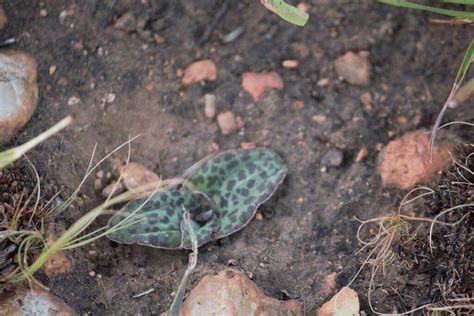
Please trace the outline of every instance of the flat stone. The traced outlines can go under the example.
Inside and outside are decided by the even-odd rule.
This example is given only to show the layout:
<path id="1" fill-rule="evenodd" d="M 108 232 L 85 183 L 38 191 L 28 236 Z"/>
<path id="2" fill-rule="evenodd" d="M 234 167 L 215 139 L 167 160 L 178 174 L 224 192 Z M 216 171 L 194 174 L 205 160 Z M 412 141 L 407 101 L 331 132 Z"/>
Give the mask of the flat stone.
<path id="1" fill-rule="evenodd" d="M 233 268 L 229 268 L 222 271 L 215 275 L 205 275 L 192 291 L 191 291 L 183 304 L 180 314 L 182 316 L 221 315 L 231 316 L 252 315 L 266 316 L 275 315 L 295 316 L 303 315 L 301 303 L 294 299 L 285 301 L 281 301 L 267 296 L 248 278 L 246 274 Z"/>
<path id="2" fill-rule="evenodd" d="M 317 314 L 319 316 L 359 316 L 360 306 L 358 296 L 355 291 L 348 287 L 343 288 L 320 308 Z"/>
<path id="3" fill-rule="evenodd" d="M 10 50 L 0 51 L 0 144 L 7 142 L 13 137 L 15 133 L 27 123 L 36 109 L 38 101 L 37 72 L 37 65 L 33 58 L 26 54 L 20 51 Z"/>
<path id="4" fill-rule="evenodd" d="M 379 157 L 380 164 L 379 169 L 382 185 L 386 187 L 395 187 L 406 190 L 412 189 L 418 184 L 426 182 L 430 180 L 449 163 L 450 159 L 449 150 L 454 146 L 451 143 L 439 140 L 437 142 L 433 149 L 432 156 L 432 161 L 429 160 L 429 135 L 426 130 L 422 129 L 408 133 L 399 138 L 392 141 L 385 146 Z"/>
<path id="5" fill-rule="evenodd" d="M 31 315 L 65 316 L 69 316 L 76 315 L 72 309 L 61 300 L 45 290 L 35 289 L 22 290 L 18 290 L 12 295 L 2 295 L 0 302 L 0 315 L 18 316 Z"/>

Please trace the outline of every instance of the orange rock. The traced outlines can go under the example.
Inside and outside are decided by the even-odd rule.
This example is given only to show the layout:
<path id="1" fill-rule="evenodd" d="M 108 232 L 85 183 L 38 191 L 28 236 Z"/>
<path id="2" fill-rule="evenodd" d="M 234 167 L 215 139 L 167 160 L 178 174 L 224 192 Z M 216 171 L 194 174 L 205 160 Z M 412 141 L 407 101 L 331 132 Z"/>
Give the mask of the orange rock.
<path id="1" fill-rule="evenodd" d="M 194 289 L 190 292 L 181 309 L 180 316 L 203 315 L 226 315 L 230 316 L 251 315 L 286 315 L 290 316 L 303 315 L 301 304 L 296 300 L 281 301 L 267 296 L 248 278 L 246 274 L 235 269 L 227 269 L 220 272 L 216 275 L 210 275 L 204 276 Z"/>
<path id="2" fill-rule="evenodd" d="M 61 250 L 60 252 L 56 252 L 51 255 L 44 264 L 42 268 L 44 272 L 48 277 L 52 277 L 59 274 L 67 273 L 71 270 L 72 266 L 72 262 Z M 45 239 L 48 246 L 51 246 L 59 237 L 64 230 L 64 228 L 53 224 L 49 224 L 46 229 Z"/>
<path id="3" fill-rule="evenodd" d="M 241 148 L 246 149 L 251 149 L 256 147 L 256 144 L 253 142 L 241 142 L 240 145 Z"/>
<path id="4" fill-rule="evenodd" d="M 372 68 L 370 63 L 368 59 L 368 54 L 365 52 L 360 52 L 356 54 L 352 52 L 347 52 L 346 54 L 340 57 L 336 61 L 335 66 L 337 74 L 350 84 L 355 85 L 368 85 L 370 81 L 371 70 Z"/>
<path id="5" fill-rule="evenodd" d="M 359 316 L 360 307 L 358 297 L 355 291 L 348 287 L 343 288 L 320 308 L 317 315 L 320 316 Z"/>
<path id="6" fill-rule="evenodd" d="M 208 60 L 203 60 L 195 62 L 191 64 L 184 70 L 184 74 L 181 80 L 182 84 L 186 86 L 194 84 L 204 80 L 213 81 L 217 79 L 217 68 L 215 64 L 212 60 L 206 59 Z"/>
<path id="7" fill-rule="evenodd" d="M 132 162 L 127 165 L 122 165 L 124 166 L 119 167 L 119 171 L 121 174 L 123 182 L 125 186 L 128 190 L 132 190 L 149 183 L 155 183 L 160 181 L 160 177 L 156 173 L 137 163 Z"/>
<path id="8" fill-rule="evenodd" d="M 5 12 L 2 6 L 0 6 L 0 30 L 6 25 L 8 20 Z"/>
<path id="9" fill-rule="evenodd" d="M 223 135 L 228 135 L 233 133 L 237 127 L 235 115 L 232 112 L 228 111 L 227 112 L 223 112 L 218 115 L 217 117 L 217 121 L 222 134 Z"/>
<path id="10" fill-rule="evenodd" d="M 283 81 L 279 74 L 275 72 L 258 73 L 254 72 L 245 72 L 242 76 L 242 88 L 250 94 L 254 101 L 259 101 L 263 95 L 266 89 L 277 89 L 281 90 L 284 86 Z"/>
<path id="11" fill-rule="evenodd" d="M 37 65 L 33 58 L 23 52 L 12 50 L 4 50 L 0 52 L 0 144 L 6 142 L 14 135 L 16 131 L 24 126 L 29 120 L 36 109 L 38 100 L 37 73 Z"/>
<path id="12" fill-rule="evenodd" d="M 48 292 L 40 289 L 34 289 L 30 290 L 19 290 L 12 296 L 2 295 L 0 302 L 0 315 L 18 316 L 23 315 L 45 315 L 66 316 L 75 315 L 73 310 L 61 300 Z"/>
<path id="13" fill-rule="evenodd" d="M 389 142 L 381 153 L 379 170 L 381 177 L 382 185 L 385 186 L 397 187 L 406 190 L 413 188 L 416 185 L 430 180 L 436 173 L 444 168 L 450 160 L 449 152 L 448 151 L 452 146 L 447 143 L 439 143 L 434 146 L 432 154 L 432 162 L 429 161 L 429 134 L 424 130 L 418 130 L 405 134 L 400 138 Z"/>
<path id="14" fill-rule="evenodd" d="M 49 277 L 60 274 L 67 273 L 70 271 L 72 266 L 71 262 L 66 255 L 62 252 L 56 252 L 48 258 L 48 260 L 44 263 L 43 268 L 44 273 Z"/>

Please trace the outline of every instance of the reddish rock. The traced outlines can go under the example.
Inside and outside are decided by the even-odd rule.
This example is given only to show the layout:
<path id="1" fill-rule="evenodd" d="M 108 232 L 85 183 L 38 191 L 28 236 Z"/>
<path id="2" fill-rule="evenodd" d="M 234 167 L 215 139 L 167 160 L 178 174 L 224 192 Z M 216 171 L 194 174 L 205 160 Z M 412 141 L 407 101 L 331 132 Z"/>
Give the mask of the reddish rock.
<path id="1" fill-rule="evenodd" d="M 372 69 L 371 65 L 369 61 L 367 52 L 360 52 L 356 54 L 352 52 L 347 52 L 346 54 L 338 58 L 335 63 L 335 66 L 337 74 L 350 84 L 355 85 L 368 85 L 370 81 L 371 69 Z"/>
<path id="2" fill-rule="evenodd" d="M 260 73 L 252 72 L 245 72 L 242 76 L 242 85 L 243 89 L 249 93 L 254 101 L 259 101 L 262 97 L 266 89 L 277 89 L 281 90 L 284 86 L 283 81 L 279 74 L 275 72 Z"/>
<path id="3" fill-rule="evenodd" d="M 2 30 L 7 23 L 7 17 L 5 12 L 2 6 L 0 6 L 0 30 Z"/>
<path id="4" fill-rule="evenodd" d="M 430 135 L 426 133 L 426 130 L 418 130 L 405 134 L 400 138 L 389 142 L 381 153 L 379 170 L 383 186 L 397 187 L 406 190 L 412 189 L 415 185 L 428 181 L 450 161 L 450 156 L 448 151 L 452 146 L 447 143 L 441 143 L 440 141 L 434 146 L 432 154 L 432 162 L 429 161 L 429 139 Z"/>
<path id="5" fill-rule="evenodd" d="M 72 263 L 70 259 L 66 256 L 64 252 L 60 251 L 52 254 L 47 260 L 44 264 L 42 268 L 44 272 L 48 277 L 52 277 L 56 275 L 66 273 L 70 271 L 72 267 Z M 64 231 L 64 228 L 60 226 L 52 224 L 49 224 L 47 227 L 45 237 L 47 245 L 50 246 L 55 242 Z"/>
<path id="6" fill-rule="evenodd" d="M 221 113 L 217 116 L 217 121 L 222 134 L 223 135 L 227 135 L 231 134 L 236 130 L 237 126 L 235 115 L 232 112 L 229 111 Z"/>
<path id="7" fill-rule="evenodd" d="M 209 60 L 203 60 L 195 62 L 191 64 L 184 70 L 184 74 L 181 80 L 182 84 L 186 86 L 194 84 L 204 80 L 213 81 L 217 79 L 217 68 L 214 62 L 208 59 Z"/>
<path id="8" fill-rule="evenodd" d="M 74 311 L 67 305 L 63 301 L 46 291 L 38 289 L 34 289 L 32 290 L 18 290 L 17 292 L 10 296 L 3 294 L 0 303 L 0 315 L 18 316 L 23 315 L 40 315 L 63 316 L 75 315 Z"/>
<path id="9" fill-rule="evenodd" d="M 12 50 L 4 50 L 0 52 L 0 144 L 7 142 L 14 134 L 28 122 L 36 108 L 38 100 L 37 73 L 37 65 L 33 58 L 23 52 Z"/>
<path id="10" fill-rule="evenodd" d="M 274 315 L 283 315 L 290 316 L 303 315 L 301 304 L 296 300 L 281 301 L 273 298 L 268 297 L 249 279 L 246 274 L 235 269 L 226 269 L 215 275 L 208 275 L 203 278 L 189 294 L 182 307 L 180 314 L 181 316 L 210 315 L 225 315 L 230 316 L 251 315 L 255 316 Z"/>
<path id="11" fill-rule="evenodd" d="M 355 291 L 348 287 L 343 288 L 320 308 L 317 314 L 319 316 L 359 316 L 360 307 L 358 297 Z"/>
<path id="12" fill-rule="evenodd" d="M 335 272 L 333 272 L 325 277 L 323 283 L 323 287 L 320 292 L 323 295 L 328 295 L 333 291 L 336 286 L 337 273 Z"/>
<path id="13" fill-rule="evenodd" d="M 48 259 L 44 264 L 42 269 L 47 276 L 51 278 L 55 275 L 67 273 L 71 270 L 72 265 L 71 262 L 66 255 L 62 252 L 56 252 L 48 258 Z"/>
<path id="14" fill-rule="evenodd" d="M 156 173 L 137 163 L 132 162 L 127 165 L 120 166 L 119 169 L 120 174 L 121 174 L 124 186 L 129 190 L 137 189 L 139 187 L 149 183 L 156 183 L 160 181 L 160 177 Z"/>

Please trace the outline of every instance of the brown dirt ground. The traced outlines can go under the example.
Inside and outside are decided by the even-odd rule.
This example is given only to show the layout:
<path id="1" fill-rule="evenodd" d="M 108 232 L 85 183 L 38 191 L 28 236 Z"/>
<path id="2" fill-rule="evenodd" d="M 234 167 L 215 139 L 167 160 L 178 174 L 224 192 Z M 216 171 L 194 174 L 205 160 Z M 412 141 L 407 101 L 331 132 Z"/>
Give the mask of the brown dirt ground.
<path id="1" fill-rule="evenodd" d="M 215 142 L 221 150 L 238 147 L 241 141 L 254 141 L 257 145 L 271 147 L 283 156 L 289 168 L 288 177 L 276 195 L 262 208 L 265 220 L 251 222 L 246 228 L 222 241 L 203 247 L 191 287 L 202 275 L 222 269 L 233 258 L 237 267 L 249 273 L 266 294 L 282 299 L 288 296 L 300 298 L 307 313 L 311 314 L 335 292 L 324 292 L 322 279 L 333 272 L 338 272 L 337 288 L 345 285 L 358 269 L 361 259 L 354 255 L 359 246 L 354 236 L 358 225 L 352 217 L 367 218 L 387 213 L 397 205 L 404 193 L 381 188 L 376 168 L 379 145 L 416 128 L 430 127 L 450 89 L 461 58 L 473 33 L 472 27 L 429 24 L 427 15 L 368 2 L 347 4 L 311 1 L 310 22 L 304 29 L 290 25 L 268 12 L 256 1 L 232 1 L 228 11 L 206 44 L 202 48 L 195 44 L 218 10 L 220 1 L 99 1 L 20 0 L 0 2 L 7 12 L 9 23 L 0 35 L 0 42 L 11 37 L 18 39 L 14 47 L 32 54 L 39 63 L 40 104 L 32 120 L 9 145 L 22 143 L 71 112 L 78 116 L 74 127 L 38 147 L 30 156 L 51 192 L 60 189 L 67 194 L 79 183 L 95 143 L 101 156 L 126 140 L 130 135 L 143 134 L 133 145 L 132 159 L 168 177 L 176 175 L 207 154 L 208 143 Z M 73 272 L 51 279 L 39 276 L 51 290 L 80 314 L 103 315 L 159 314 L 168 308 L 187 263 L 187 252 L 160 250 L 137 246 L 119 245 L 104 239 L 71 253 L 75 266 Z M 339 81 L 334 71 L 334 60 L 348 50 L 368 50 L 373 67 L 371 86 L 357 87 Z M 271 71 L 279 72 L 285 83 L 285 90 L 266 93 L 262 101 L 255 103 L 240 87 L 241 74 L 246 71 Z M 231 110 L 245 120 L 245 127 L 238 133 L 222 137 L 215 122 L 204 117 L 202 99 L 205 92 L 217 95 L 217 111 Z M 218 81 L 183 88 L 176 73 L 192 62 L 204 58 L 213 59 L 218 67 Z M 81 203 L 58 220 L 67 225 L 101 200 L 91 181 L 85 187 Z M 401 312 L 427 297 L 414 297 L 400 305 L 398 294 L 388 288 L 373 302 L 385 310 L 394 306 Z M 112 27 L 115 18 L 130 10 L 147 23 L 136 32 L 122 33 Z M 338 148 L 344 152 L 344 165 L 321 172 L 320 159 L 329 148 Z M 465 106 L 447 113 L 446 120 L 472 120 L 474 113 Z M 223 44 L 219 38 L 240 26 L 245 29 L 244 34 L 231 44 Z M 353 286 L 364 302 L 368 275 L 364 273 Z M 370 92 L 375 100 L 370 111 L 365 110 L 358 99 L 363 92 Z M 289 70 L 281 67 L 282 59 L 301 59 L 300 68 Z M 362 146 L 369 147 L 370 154 L 362 164 L 353 161 Z M 291 46 L 302 42 L 310 51 L 303 60 Z M 472 136 L 472 130 L 456 126 L 452 130 L 465 139 Z M 313 115 L 327 115 L 326 123 L 318 125 L 312 120 Z M 116 93 L 115 102 L 104 105 L 103 100 L 108 93 Z M 165 41 L 160 44 L 155 43 L 146 31 L 160 35 Z M 295 100 L 304 100 L 304 109 L 296 110 L 290 104 Z M 327 87 L 317 87 L 316 82 L 324 77 L 331 81 Z M 154 293 L 135 299 L 131 296 L 155 288 Z M 66 102 L 73 95 L 82 101 L 70 107 Z M 57 65 L 57 71 L 51 77 L 48 72 L 51 65 Z M 41 7 L 49 12 L 44 18 L 39 14 Z M 88 271 L 94 271 L 102 277 L 91 278 Z M 70 13 L 63 19 L 58 19 L 62 11 Z"/>

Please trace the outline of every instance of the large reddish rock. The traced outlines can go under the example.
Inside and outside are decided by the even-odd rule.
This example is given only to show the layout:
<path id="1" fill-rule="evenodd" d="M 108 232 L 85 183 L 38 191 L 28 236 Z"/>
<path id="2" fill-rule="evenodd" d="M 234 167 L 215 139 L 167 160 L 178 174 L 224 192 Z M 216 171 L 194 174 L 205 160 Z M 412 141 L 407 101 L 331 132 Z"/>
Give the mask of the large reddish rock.
<path id="1" fill-rule="evenodd" d="M 450 160 L 449 150 L 453 147 L 450 143 L 438 140 L 433 149 L 431 163 L 429 160 L 429 140 L 430 136 L 426 130 L 418 130 L 406 134 L 399 138 L 389 142 L 381 153 L 379 170 L 381 177 L 382 185 L 386 187 L 397 187 L 401 189 L 408 190 L 412 188 L 416 185 L 431 180 L 434 175 L 445 167 Z"/>
<path id="2" fill-rule="evenodd" d="M 184 70 L 184 74 L 181 80 L 182 84 L 186 86 L 201 82 L 201 81 L 205 80 L 209 81 L 213 81 L 217 79 L 217 68 L 215 64 L 212 60 L 205 60 L 197 61 L 191 64 Z"/>
<path id="3" fill-rule="evenodd" d="M 348 52 L 337 59 L 335 63 L 335 67 L 337 74 L 350 84 L 355 85 L 368 85 L 370 81 L 371 70 L 372 68 L 368 58 L 368 53 L 366 52 L 352 53 L 354 52 Z"/>
<path id="4" fill-rule="evenodd" d="M 259 101 L 264 94 L 265 90 L 272 89 L 278 89 L 280 90 L 284 88 L 284 84 L 282 79 L 278 73 L 274 72 L 266 72 L 262 73 L 250 72 L 245 72 L 242 76 L 242 88 L 250 94 L 254 101 Z"/>
<path id="5" fill-rule="evenodd" d="M 234 269 L 227 269 L 220 272 L 216 275 L 208 275 L 203 278 L 190 293 L 183 304 L 180 314 L 182 316 L 221 315 L 232 316 L 238 316 L 245 315 L 260 316 L 281 315 L 290 316 L 303 315 L 301 304 L 296 300 L 281 301 L 273 298 L 267 297 L 244 273 Z"/>
<path id="6" fill-rule="evenodd" d="M 19 290 L 12 295 L 2 294 L 0 301 L 0 315 L 18 316 L 29 315 L 39 315 L 62 316 L 70 316 L 75 315 L 74 311 L 67 305 L 63 301 L 46 291 L 37 289 L 31 290 Z"/>
<path id="7" fill-rule="evenodd" d="M 33 58 L 26 54 L 20 51 L 10 50 L 4 50 L 0 52 L 0 144 L 7 142 L 14 135 L 16 131 L 24 126 L 30 119 L 37 106 L 38 100 L 37 73 L 37 65 Z"/>
<path id="8" fill-rule="evenodd" d="M 317 314 L 319 316 L 359 316 L 360 306 L 358 296 L 355 291 L 348 287 L 343 288 L 320 308 Z"/>

